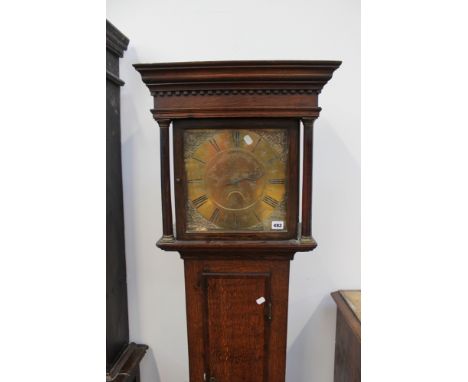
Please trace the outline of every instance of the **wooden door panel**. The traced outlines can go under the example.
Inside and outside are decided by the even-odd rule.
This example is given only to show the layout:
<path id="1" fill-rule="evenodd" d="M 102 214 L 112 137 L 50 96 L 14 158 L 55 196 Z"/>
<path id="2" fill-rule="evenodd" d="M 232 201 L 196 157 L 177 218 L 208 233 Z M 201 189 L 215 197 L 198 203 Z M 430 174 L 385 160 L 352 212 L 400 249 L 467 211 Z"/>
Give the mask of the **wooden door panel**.
<path id="1" fill-rule="evenodd" d="M 247 259 L 237 260 L 216 259 L 211 255 L 209 259 L 184 259 L 185 269 L 189 356 L 190 364 L 190 382 L 210 382 L 211 375 L 216 382 L 285 382 L 286 341 L 288 296 L 289 260 L 270 259 L 263 255 L 260 260 Z M 255 300 L 263 296 L 266 301 L 259 306 Z"/>
<path id="2" fill-rule="evenodd" d="M 206 300 L 205 301 L 205 312 L 204 327 L 206 363 L 205 367 L 210 377 L 214 377 L 217 382 L 268 382 L 268 350 L 270 321 L 268 319 L 268 312 L 270 300 L 270 273 L 203 273 Z M 257 303 L 258 299 L 263 297 L 266 301 Z"/>

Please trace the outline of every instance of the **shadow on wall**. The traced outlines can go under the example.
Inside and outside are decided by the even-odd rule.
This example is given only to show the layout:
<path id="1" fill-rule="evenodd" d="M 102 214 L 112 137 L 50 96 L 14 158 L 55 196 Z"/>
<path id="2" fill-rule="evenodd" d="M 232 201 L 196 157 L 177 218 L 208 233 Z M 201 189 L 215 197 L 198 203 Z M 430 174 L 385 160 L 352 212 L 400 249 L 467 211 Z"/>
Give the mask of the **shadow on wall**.
<path id="1" fill-rule="evenodd" d="M 144 306 L 145 286 L 140 282 L 138 273 L 141 268 L 149 265 L 144 263 L 147 252 L 154 254 L 156 249 L 155 244 L 158 238 L 156 232 L 160 232 L 157 223 L 159 217 L 158 210 L 158 189 L 159 169 L 157 165 L 157 153 L 153 151 L 157 144 L 157 131 L 152 125 L 148 128 L 148 122 L 141 119 L 136 106 L 136 97 L 133 89 L 135 83 L 141 82 L 140 75 L 132 68 L 131 63 L 140 61 L 131 43 L 125 57 L 127 65 L 122 67 L 125 83 L 121 93 L 122 113 L 122 159 L 124 202 L 125 236 L 127 272 L 127 283 L 129 312 L 130 336 L 134 341 L 148 344 L 148 338 L 144 338 L 145 331 L 144 327 L 145 323 L 143 319 L 145 311 Z M 141 189 L 146 187 L 155 190 L 155 198 L 149 198 L 141 194 Z M 147 111 L 149 123 L 153 123 L 149 110 L 150 106 Z M 153 157 L 149 158 L 143 155 L 149 152 L 154 152 Z M 146 98 L 147 94 L 146 88 L 140 87 Z M 144 203 L 144 209 L 138 204 L 141 199 Z M 124 91 L 129 88 L 132 93 Z M 146 146 L 151 146 L 149 150 Z"/>
<path id="2" fill-rule="evenodd" d="M 287 357 L 288 361 L 286 375 L 286 381 L 297 382 L 333 382 L 333 359 L 327 355 L 334 354 L 336 315 L 336 309 L 331 296 L 326 296 L 322 300 L 304 327 L 288 350 Z M 312 370 L 314 364 L 321 366 Z M 322 360 L 319 364 L 316 360 Z"/>
<path id="3" fill-rule="evenodd" d="M 140 367 L 141 377 L 141 381 L 161 382 L 160 374 L 159 373 L 154 355 L 153 351 L 149 348 L 146 354 L 141 363 Z"/>
<path id="4" fill-rule="evenodd" d="M 360 219 L 361 200 L 360 189 L 360 164 L 343 140 L 328 121 L 325 118 L 316 130 L 314 161 L 313 218 L 313 235 L 318 243 L 317 249 L 313 251 L 312 256 L 318 256 L 316 266 L 320 266 L 319 272 L 326 272 L 330 274 L 331 284 L 320 286 L 327 288 L 327 292 L 331 292 L 337 289 L 355 288 L 360 285 L 360 257 L 361 247 L 360 238 L 361 234 Z"/>
<path id="5" fill-rule="evenodd" d="M 329 120 L 320 118 L 315 130 L 314 163 L 313 219 L 313 234 L 319 245 L 312 253 L 297 254 L 291 265 L 290 297 L 288 334 L 293 336 L 288 347 L 286 381 L 291 382 L 333 382 L 336 317 L 336 306 L 329 294 L 337 289 L 358 289 L 360 284 L 360 164 Z"/>
<path id="6" fill-rule="evenodd" d="M 157 157 L 155 152 L 153 159 L 145 158 L 145 169 L 152 166 L 145 174 L 143 179 L 141 175 L 142 160 L 139 151 L 147 152 L 152 150 L 141 149 L 142 145 L 156 146 L 156 129 L 151 125 L 151 129 L 145 128 L 145 121 L 142 121 L 136 107 L 134 95 L 129 93 L 122 89 L 121 94 L 122 113 L 126 117 L 121 119 L 122 139 L 122 158 L 124 201 L 126 259 L 127 271 L 127 283 L 129 311 L 129 323 L 131 340 L 141 343 L 145 343 L 150 346 L 140 365 L 141 381 L 161 382 L 161 379 L 154 353 L 151 347 L 151 338 L 146 337 L 144 314 L 146 313 L 144 296 L 148 293 L 143 290 L 144 286 L 138 279 L 138 273 L 142 266 L 145 266 L 143 254 L 148 250 L 155 251 L 156 234 L 142 237 L 146 232 L 158 232 L 158 227 L 155 225 L 146 230 L 142 229 L 142 221 L 147 225 L 158 218 L 158 198 L 145 200 L 145 217 L 143 221 L 137 202 L 141 197 L 141 184 L 157 189 L 158 179 Z M 126 86 L 132 88 L 133 82 L 140 81 L 139 74 L 131 67 L 121 67 L 122 73 L 125 77 Z M 130 45 L 126 55 L 126 63 L 138 61 L 135 49 Z M 133 121 L 130 125 L 124 121 Z M 147 218 L 154 215 L 155 219 Z M 149 138 L 147 134 L 154 134 Z"/>

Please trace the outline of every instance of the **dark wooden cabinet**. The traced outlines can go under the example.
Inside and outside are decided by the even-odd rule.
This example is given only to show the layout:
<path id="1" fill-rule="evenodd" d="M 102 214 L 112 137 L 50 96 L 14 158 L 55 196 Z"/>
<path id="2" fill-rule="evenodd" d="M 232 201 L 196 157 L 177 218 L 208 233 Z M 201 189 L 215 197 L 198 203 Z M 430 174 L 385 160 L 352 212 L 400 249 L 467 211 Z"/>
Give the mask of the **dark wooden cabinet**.
<path id="1" fill-rule="evenodd" d="M 126 274 L 123 204 L 120 123 L 120 88 L 124 83 L 119 77 L 119 59 L 127 47 L 129 40 L 109 22 L 106 20 L 106 215 L 106 363 L 107 381 L 139 381 L 139 362 L 146 352 L 147 346 L 129 343 L 128 312 Z"/>
<path id="2" fill-rule="evenodd" d="M 155 106 L 151 111 L 160 128 L 160 153 L 163 235 L 156 245 L 163 250 L 179 252 L 185 264 L 185 277 L 190 374 L 190 382 L 284 382 L 285 377 L 289 273 L 290 262 L 296 252 L 311 251 L 317 246 L 311 231 L 313 122 L 319 116 L 318 95 L 340 64 L 336 61 L 231 61 L 227 62 L 201 62 L 134 65 L 153 96 Z M 302 181 L 302 196 L 300 192 L 300 145 L 303 152 Z M 171 175 L 170 140 L 171 132 L 173 136 L 173 172 Z M 176 209 L 174 231 L 172 203 L 173 196 Z M 302 143 L 300 139 L 301 122 L 303 131 Z"/>
<path id="3" fill-rule="evenodd" d="M 335 353 L 334 382 L 361 382 L 361 312 L 360 291 L 338 291 L 331 294 L 337 305 L 336 337 L 335 344 Z"/>

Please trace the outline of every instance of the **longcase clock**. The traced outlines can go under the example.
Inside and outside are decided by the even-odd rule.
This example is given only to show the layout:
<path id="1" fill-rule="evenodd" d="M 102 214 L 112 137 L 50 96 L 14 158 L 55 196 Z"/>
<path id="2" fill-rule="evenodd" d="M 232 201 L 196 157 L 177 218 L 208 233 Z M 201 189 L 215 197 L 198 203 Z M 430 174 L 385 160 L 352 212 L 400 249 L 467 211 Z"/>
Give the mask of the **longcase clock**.
<path id="1" fill-rule="evenodd" d="M 318 95 L 341 63 L 337 61 L 233 61 L 229 62 L 201 62 L 134 65 L 154 98 L 154 107 L 151 111 L 160 128 L 161 183 L 163 234 L 157 245 L 160 249 L 179 252 L 184 261 L 190 378 L 190 382 L 285 382 L 289 265 L 296 252 L 308 252 L 316 247 L 311 230 L 313 123 L 319 115 Z M 174 196 L 175 211 L 171 210 Z M 170 133 L 173 145 L 170 151 Z M 173 183 L 174 195 L 170 192 Z"/>

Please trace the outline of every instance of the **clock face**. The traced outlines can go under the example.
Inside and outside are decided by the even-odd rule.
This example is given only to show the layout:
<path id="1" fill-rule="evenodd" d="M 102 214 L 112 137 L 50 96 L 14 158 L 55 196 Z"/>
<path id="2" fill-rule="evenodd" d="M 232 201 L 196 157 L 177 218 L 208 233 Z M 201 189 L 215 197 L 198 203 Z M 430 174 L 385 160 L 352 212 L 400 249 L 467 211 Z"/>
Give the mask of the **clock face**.
<path id="1" fill-rule="evenodd" d="M 287 189 L 288 178 L 287 174 L 288 160 L 288 129 L 185 129 L 184 134 L 184 155 L 186 200 L 185 205 L 187 232 L 233 232 L 244 231 L 277 232 L 286 231 Z"/>

